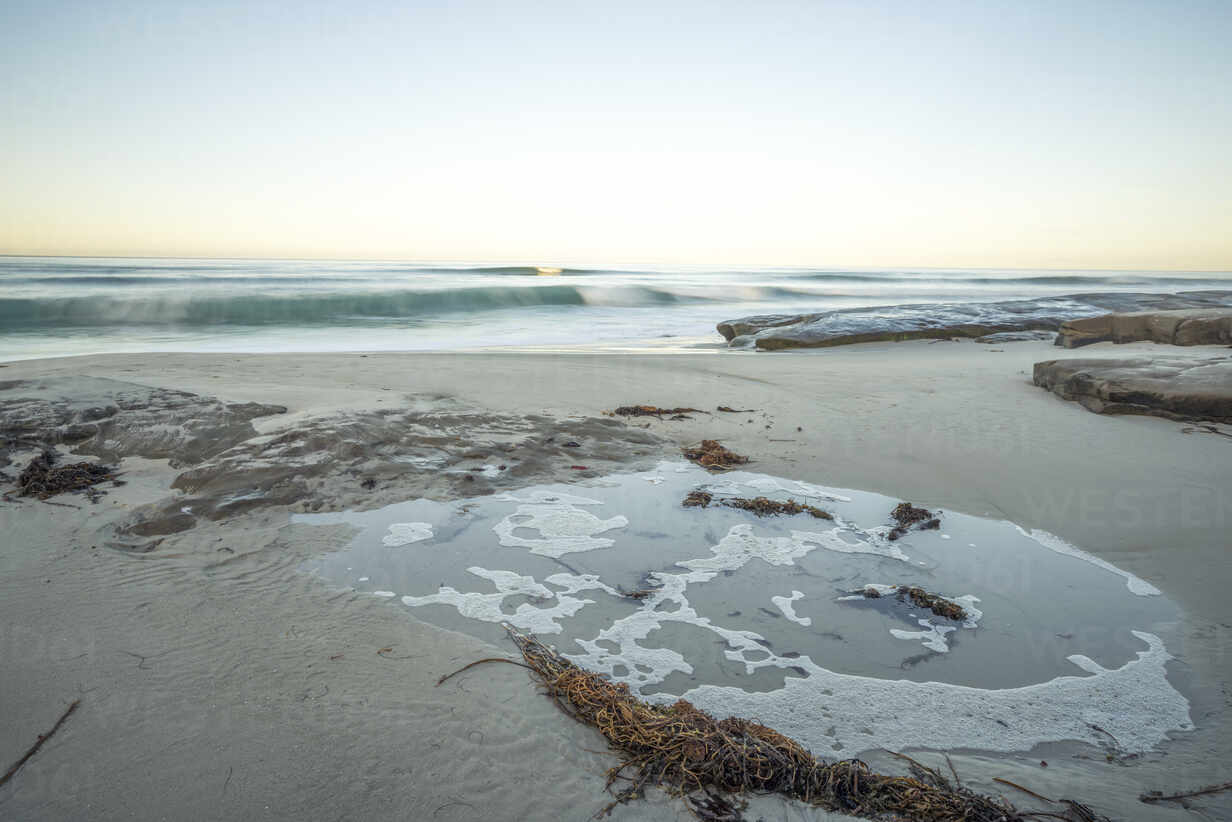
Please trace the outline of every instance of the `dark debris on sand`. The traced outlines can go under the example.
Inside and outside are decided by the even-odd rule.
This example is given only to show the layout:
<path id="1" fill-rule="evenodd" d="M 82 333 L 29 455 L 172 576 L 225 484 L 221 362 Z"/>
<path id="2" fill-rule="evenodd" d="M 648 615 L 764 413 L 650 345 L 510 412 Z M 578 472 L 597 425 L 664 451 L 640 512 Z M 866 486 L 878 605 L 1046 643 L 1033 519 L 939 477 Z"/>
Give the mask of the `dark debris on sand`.
<path id="1" fill-rule="evenodd" d="M 746 464 L 750 461 L 748 457 L 737 454 L 724 447 L 717 440 L 702 440 L 699 446 L 681 449 L 685 458 L 712 471 L 727 470 L 737 465 Z"/>
<path id="2" fill-rule="evenodd" d="M 68 465 L 56 466 L 57 456 L 53 451 L 48 450 L 33 458 L 22 471 L 17 480 L 19 496 L 36 497 L 42 501 L 61 493 L 84 490 L 93 502 L 101 493 L 92 487 L 106 481 L 117 481 L 116 475 L 111 467 L 95 463 L 81 462 Z"/>
<path id="3" fill-rule="evenodd" d="M 888 534 L 889 540 L 896 540 L 905 534 L 913 526 L 918 526 L 918 530 L 931 530 L 940 528 L 940 521 L 934 513 L 906 502 L 900 502 L 890 514 L 897 524 Z"/>
<path id="4" fill-rule="evenodd" d="M 799 743 L 758 722 L 734 717 L 718 720 L 682 699 L 669 706 L 648 704 L 632 695 L 626 685 L 576 666 L 545 644 L 506 626 L 526 665 L 569 716 L 600 731 L 623 761 L 608 772 L 608 789 L 619 781 L 627 782 L 601 814 L 644 795 L 646 787 L 657 786 L 684 799 L 692 812 L 703 820 L 742 820 L 743 794 L 778 794 L 822 808 L 868 818 L 912 820 L 916 822 L 1018 822 L 1043 816 L 1061 819 L 1095 820 L 1084 806 L 1061 799 L 1065 813 L 1022 813 L 1002 799 L 977 793 L 904 755 L 895 754 L 909 764 L 910 776 L 893 776 L 875 773 L 859 759 L 828 762 L 816 758 Z"/>
<path id="5" fill-rule="evenodd" d="M 798 503 L 791 499 L 784 501 L 772 500 L 763 496 L 754 498 L 729 497 L 721 499 L 716 504 L 749 511 L 759 516 L 809 514 L 815 518 L 833 520 L 833 515 L 814 506 Z M 713 495 L 700 489 L 689 493 L 682 502 L 683 507 L 707 507 L 713 500 Z"/>

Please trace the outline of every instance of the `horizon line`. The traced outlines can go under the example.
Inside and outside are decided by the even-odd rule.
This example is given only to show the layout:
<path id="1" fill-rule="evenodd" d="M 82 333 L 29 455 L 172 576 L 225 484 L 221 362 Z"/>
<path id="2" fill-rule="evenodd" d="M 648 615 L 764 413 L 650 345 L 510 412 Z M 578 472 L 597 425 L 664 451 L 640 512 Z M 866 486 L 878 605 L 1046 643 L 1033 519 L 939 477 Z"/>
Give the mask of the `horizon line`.
<path id="1" fill-rule="evenodd" d="M 469 258 L 449 258 L 423 259 L 388 257 L 339 257 L 251 256 L 120 254 L 61 254 L 0 252 L 0 258 L 85 259 L 198 260 L 291 262 L 344 262 L 401 263 L 414 265 L 463 264 L 478 266 L 590 268 L 626 265 L 649 266 L 692 266 L 767 269 L 773 268 L 823 270 L 830 269 L 848 270 L 896 268 L 930 271 L 956 270 L 969 271 L 1043 271 L 1179 273 L 1209 274 L 1232 274 L 1232 268 L 1179 268 L 1062 266 L 928 265 L 892 263 L 849 265 L 819 264 L 752 264 L 709 262 L 628 261 L 608 263 L 563 263 L 558 260 L 538 260 L 534 262 L 516 262 Z"/>

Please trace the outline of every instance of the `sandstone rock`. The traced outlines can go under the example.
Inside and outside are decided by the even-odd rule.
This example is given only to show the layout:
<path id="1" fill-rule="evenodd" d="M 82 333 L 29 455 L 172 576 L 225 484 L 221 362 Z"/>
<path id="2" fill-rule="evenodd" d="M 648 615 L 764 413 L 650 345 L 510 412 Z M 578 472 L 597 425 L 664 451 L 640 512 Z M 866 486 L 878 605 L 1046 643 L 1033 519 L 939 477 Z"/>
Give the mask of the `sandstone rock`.
<path id="1" fill-rule="evenodd" d="M 1204 420 L 1218 422 L 1232 422 L 1232 357 L 1203 358 L 1164 356 L 1121 359 L 1072 359 L 1044 361 L 1034 364 L 1033 380 L 1035 385 L 1045 388 L 1065 399 L 1077 401 L 1090 411 L 1107 414 L 1148 414 L 1178 420 Z"/>
<path id="2" fill-rule="evenodd" d="M 1071 348 L 1099 342 L 1123 343 L 1145 341 L 1184 346 L 1214 344 L 1232 344 L 1232 308 L 1204 308 L 1198 309 L 1117 313 L 1068 321 L 1062 324 L 1054 344 L 1062 347 Z"/>
<path id="3" fill-rule="evenodd" d="M 874 341 L 898 341 L 921 338 L 980 337 L 996 333 L 1035 330 L 1056 331 L 1065 321 L 1115 312 L 1152 311 L 1232 307 L 1232 291 L 1194 291 L 1175 294 L 1129 293 L 1095 293 L 987 303 L 943 303 L 855 308 L 794 315 L 782 314 L 752 316 L 718 323 L 717 329 L 733 347 L 754 345 L 763 350 L 808 347 L 822 347 Z"/>

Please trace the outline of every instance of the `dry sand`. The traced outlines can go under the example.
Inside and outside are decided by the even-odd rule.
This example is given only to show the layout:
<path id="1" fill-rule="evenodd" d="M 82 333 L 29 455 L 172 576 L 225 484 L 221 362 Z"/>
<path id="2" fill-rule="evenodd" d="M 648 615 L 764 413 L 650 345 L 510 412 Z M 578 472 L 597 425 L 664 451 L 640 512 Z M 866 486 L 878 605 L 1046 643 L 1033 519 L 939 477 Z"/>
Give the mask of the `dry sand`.
<path id="1" fill-rule="evenodd" d="M 6 768 L 77 697 L 82 707 L 0 793 L 0 815 L 14 819 L 202 819 L 243 818 L 586 819 L 604 804 L 604 772 L 614 762 L 597 733 L 568 721 L 512 666 L 485 666 L 435 689 L 438 676 L 495 650 L 476 640 L 427 625 L 394 603 L 333 589 L 295 570 L 303 559 L 345 543 L 347 531 L 291 525 L 286 508 L 258 509 L 169 536 L 150 553 L 117 552 L 104 544 L 105 527 L 162 498 L 176 473 L 165 461 L 128 457 L 122 463 L 128 483 L 92 506 L 77 496 L 56 499 L 76 508 L 29 502 L 0 504 L 0 761 Z M 288 414 L 255 421 L 266 434 L 330 413 L 441 403 L 478 409 L 474 419 L 543 414 L 519 435 L 542 434 L 562 420 L 598 437 L 612 429 L 583 420 L 625 403 L 755 409 L 754 413 L 699 415 L 688 421 L 636 421 L 664 439 L 643 441 L 647 455 L 707 436 L 755 458 L 754 470 L 831 485 L 877 491 L 932 507 L 1001 517 L 1052 532 L 1162 588 L 1187 614 L 1169 648 L 1188 666 L 1175 672 L 1190 696 L 1196 729 L 1142 760 L 1121 763 L 1043 751 L 1021 756 L 955 755 L 958 772 L 983 791 L 1000 775 L 1046 794 L 1076 797 L 1115 817 L 1139 819 L 1188 819 L 1181 807 L 1137 803 L 1142 789 L 1175 790 L 1232 779 L 1228 681 L 1232 668 L 1232 438 L 1163 419 L 1098 416 L 1030 385 L 1031 364 L 1061 354 L 1046 343 L 977 344 L 916 342 L 782 354 L 720 352 L 707 347 L 669 353 L 496 351 L 452 354 L 114 355 L 8 363 L 0 380 L 87 375 L 289 408 Z M 678 802 L 656 797 L 615 813 L 617 819 L 688 819 Z M 768 798 L 753 805 L 749 818 L 816 819 L 826 815 Z M 1083 358 L 1160 351 L 1155 345 L 1098 345 L 1083 349 Z M 528 477 L 569 476 L 556 452 L 543 452 Z M 1232 819 L 1232 794 L 1201 801 L 1208 818 Z M 447 496 L 449 486 L 418 489 Z"/>

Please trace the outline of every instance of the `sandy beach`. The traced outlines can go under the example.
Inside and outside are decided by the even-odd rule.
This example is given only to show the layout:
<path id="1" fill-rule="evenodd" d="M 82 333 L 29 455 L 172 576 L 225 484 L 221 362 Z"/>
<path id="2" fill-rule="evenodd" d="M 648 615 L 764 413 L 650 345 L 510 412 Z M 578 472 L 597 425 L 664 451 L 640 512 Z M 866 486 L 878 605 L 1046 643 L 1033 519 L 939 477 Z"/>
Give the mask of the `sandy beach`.
<path id="1" fill-rule="evenodd" d="M 334 587 L 297 569 L 304 561 L 346 545 L 349 530 L 293 522 L 292 512 L 367 509 L 419 496 L 456 499 L 461 481 L 423 470 L 361 486 L 364 476 L 314 476 L 295 502 L 213 514 L 131 551 L 111 547 L 116 527 L 174 495 L 175 459 L 128 456 L 118 463 L 125 482 L 95 503 L 67 494 L 45 503 L 13 497 L 0 504 L 0 694 L 0 762 L 15 760 L 77 698 L 82 707 L 0 793 L 0 814 L 13 819 L 207 819 L 240 818 L 586 819 L 605 805 L 605 771 L 616 763 L 598 733 L 570 721 L 513 666 L 487 665 L 435 688 L 437 678 L 473 660 L 514 651 L 429 625 L 396 602 Z M 398 412 L 401 426 L 436 424 L 455 450 L 517 457 L 518 469 L 468 482 L 480 493 L 652 465 L 685 444 L 711 437 L 752 458 L 755 471 L 829 486 L 873 491 L 949 511 L 992 517 L 1051 532 L 1159 588 L 1184 614 L 1168 641 L 1170 678 L 1189 700 L 1194 731 L 1180 733 L 1152 753 L 1123 759 L 1057 745 L 1011 755 L 950 751 L 964 784 L 1029 806 L 1031 799 L 992 779 L 1005 778 L 1045 795 L 1075 798 L 1116 819 L 1183 819 L 1191 815 L 1177 803 L 1143 804 L 1136 797 L 1145 790 L 1176 791 L 1228 780 L 1231 656 L 1232 431 L 1154 418 L 1093 414 L 1031 384 L 1032 364 L 1065 355 L 1043 341 L 992 344 L 916 341 L 778 354 L 724 351 L 710 342 L 664 350 L 490 350 L 479 353 L 213 354 L 106 355 L 11 362 L 0 367 L 0 382 L 54 380 L 59 387 L 99 378 L 245 403 L 283 405 L 287 412 L 254 418 L 255 434 L 268 438 L 311 427 L 313 419 L 366 412 Z M 604 412 L 632 403 L 757 410 L 739 414 L 693 414 L 691 419 L 616 421 Z M 679 801 L 656 794 L 613 812 L 614 819 L 691 819 Z M 825 819 L 825 813 L 765 797 L 750 805 L 749 818 Z M 1158 345 L 1089 345 L 1083 358 L 1159 353 Z M 554 432 L 583 440 L 576 453 L 525 444 Z M 1227 795 L 1193 801 L 1208 818 L 1232 819 Z M 902 771 L 890 757 L 874 752 L 865 757 L 880 769 Z M 1199 346 L 1170 353 L 1197 357 L 1223 352 Z M 389 432 L 366 429 L 374 450 Z"/>

